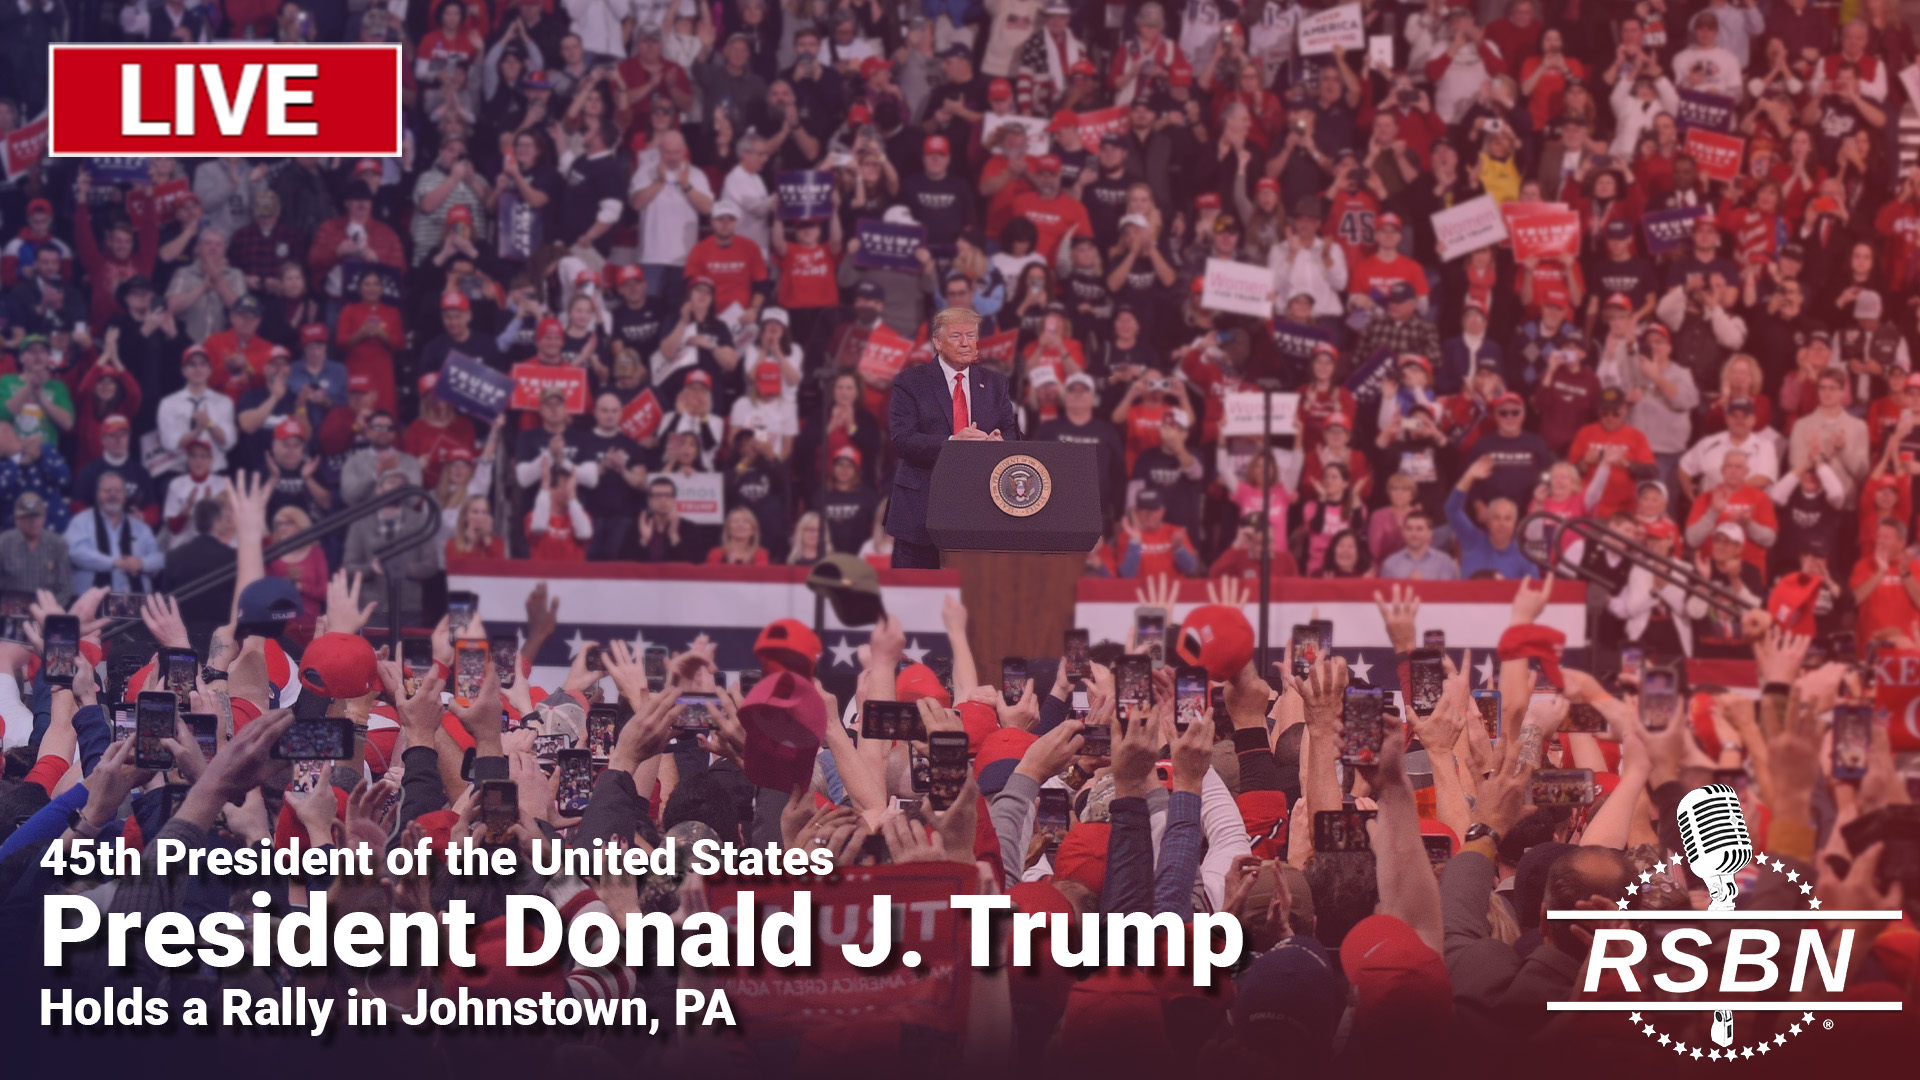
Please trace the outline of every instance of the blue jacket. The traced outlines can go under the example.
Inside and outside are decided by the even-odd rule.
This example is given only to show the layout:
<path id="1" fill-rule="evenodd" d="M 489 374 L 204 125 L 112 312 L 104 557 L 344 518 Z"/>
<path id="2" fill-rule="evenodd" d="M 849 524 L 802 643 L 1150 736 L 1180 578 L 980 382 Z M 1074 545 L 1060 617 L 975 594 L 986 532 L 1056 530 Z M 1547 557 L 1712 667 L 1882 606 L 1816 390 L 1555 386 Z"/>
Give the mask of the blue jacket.
<path id="1" fill-rule="evenodd" d="M 952 388 L 947 385 L 938 360 L 906 368 L 894 379 L 889 412 L 890 441 L 898 460 L 886 524 L 888 533 L 898 540 L 923 544 L 932 543 L 926 528 L 931 474 L 941 451 L 953 434 Z M 968 372 L 973 424 L 988 434 L 998 430 L 1004 439 L 1018 439 L 1020 434 L 1007 380 L 1000 372 L 976 365 Z"/>
<path id="2" fill-rule="evenodd" d="M 1540 568 L 1522 553 L 1517 533 L 1507 548 L 1495 548 L 1484 531 L 1472 519 L 1466 508 L 1466 495 L 1456 487 L 1449 495 L 1445 504 L 1445 513 L 1461 549 L 1460 574 L 1462 578 L 1469 578 L 1479 571 L 1491 569 L 1504 579 L 1538 578 L 1540 574 Z"/>

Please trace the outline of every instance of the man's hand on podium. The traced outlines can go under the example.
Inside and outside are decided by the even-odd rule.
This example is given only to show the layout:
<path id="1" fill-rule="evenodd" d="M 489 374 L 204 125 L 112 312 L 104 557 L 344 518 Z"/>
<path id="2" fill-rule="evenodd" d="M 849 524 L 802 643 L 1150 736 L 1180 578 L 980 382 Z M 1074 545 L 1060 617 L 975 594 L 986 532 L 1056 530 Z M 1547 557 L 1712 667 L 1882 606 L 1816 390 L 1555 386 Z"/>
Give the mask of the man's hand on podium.
<path id="1" fill-rule="evenodd" d="M 970 441 L 1001 441 L 1002 437 L 997 429 L 991 434 L 981 431 L 975 424 L 970 424 L 965 429 L 951 436 L 949 440 Z"/>

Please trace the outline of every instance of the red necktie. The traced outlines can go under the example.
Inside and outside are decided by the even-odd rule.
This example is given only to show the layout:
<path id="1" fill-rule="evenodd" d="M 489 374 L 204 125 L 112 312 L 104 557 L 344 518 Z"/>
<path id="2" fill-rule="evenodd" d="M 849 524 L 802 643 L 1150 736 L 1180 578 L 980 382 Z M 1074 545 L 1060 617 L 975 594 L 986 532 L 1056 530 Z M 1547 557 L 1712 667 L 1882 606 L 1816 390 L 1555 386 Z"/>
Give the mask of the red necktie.
<path id="1" fill-rule="evenodd" d="M 970 425 L 971 421 L 967 399 L 964 389 L 965 371 L 955 374 L 953 401 L 954 434 L 958 434 Z"/>

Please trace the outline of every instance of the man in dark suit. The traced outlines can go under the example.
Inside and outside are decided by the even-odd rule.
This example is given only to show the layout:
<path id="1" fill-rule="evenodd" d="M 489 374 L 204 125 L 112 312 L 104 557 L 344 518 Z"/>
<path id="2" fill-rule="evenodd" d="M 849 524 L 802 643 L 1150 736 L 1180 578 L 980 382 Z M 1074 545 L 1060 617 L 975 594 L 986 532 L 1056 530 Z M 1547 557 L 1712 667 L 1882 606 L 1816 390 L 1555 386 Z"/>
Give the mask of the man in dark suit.
<path id="1" fill-rule="evenodd" d="M 945 443 L 951 440 L 996 440 L 1019 437 L 1007 379 L 997 371 L 977 368 L 980 316 L 967 308 L 946 308 L 933 317 L 930 336 L 936 360 L 903 370 L 893 383 L 889 423 L 893 448 L 899 458 L 886 523 L 888 532 L 894 539 L 893 568 L 939 568 L 941 556 L 926 529 L 931 473 Z"/>

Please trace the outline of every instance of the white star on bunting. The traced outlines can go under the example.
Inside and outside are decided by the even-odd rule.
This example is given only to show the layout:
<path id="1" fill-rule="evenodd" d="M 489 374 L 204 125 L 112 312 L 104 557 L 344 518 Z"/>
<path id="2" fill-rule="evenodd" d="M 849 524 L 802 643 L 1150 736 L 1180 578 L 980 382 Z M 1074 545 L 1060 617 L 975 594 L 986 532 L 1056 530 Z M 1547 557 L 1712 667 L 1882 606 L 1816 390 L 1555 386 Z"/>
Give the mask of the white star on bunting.
<path id="1" fill-rule="evenodd" d="M 569 658 L 570 662 L 578 656 L 582 649 L 586 646 L 587 642 L 580 630 L 576 628 L 574 635 L 566 641 L 569 652 Z"/>
<path id="2" fill-rule="evenodd" d="M 829 646 L 832 656 L 832 666 L 839 666 L 844 665 L 850 667 L 854 666 L 854 657 L 857 647 L 849 642 L 848 638 L 841 636 L 837 643 Z"/>
<path id="3" fill-rule="evenodd" d="M 1811 910 L 1819 910 L 1822 902 L 1817 897 L 1809 900 Z"/>
<path id="4" fill-rule="evenodd" d="M 1362 659 L 1355 659 L 1349 663 L 1348 667 L 1354 678 L 1362 680 L 1370 680 L 1370 670 L 1373 665 Z"/>
<path id="5" fill-rule="evenodd" d="M 1483 660 L 1475 669 L 1479 675 L 1482 687 L 1490 687 L 1494 685 L 1494 671 L 1495 663 L 1491 651 L 1484 656 Z"/>
<path id="6" fill-rule="evenodd" d="M 923 663 L 927 654 L 930 650 L 917 644 L 917 638 L 910 638 L 907 644 L 902 651 L 904 657 L 913 663 Z"/>

